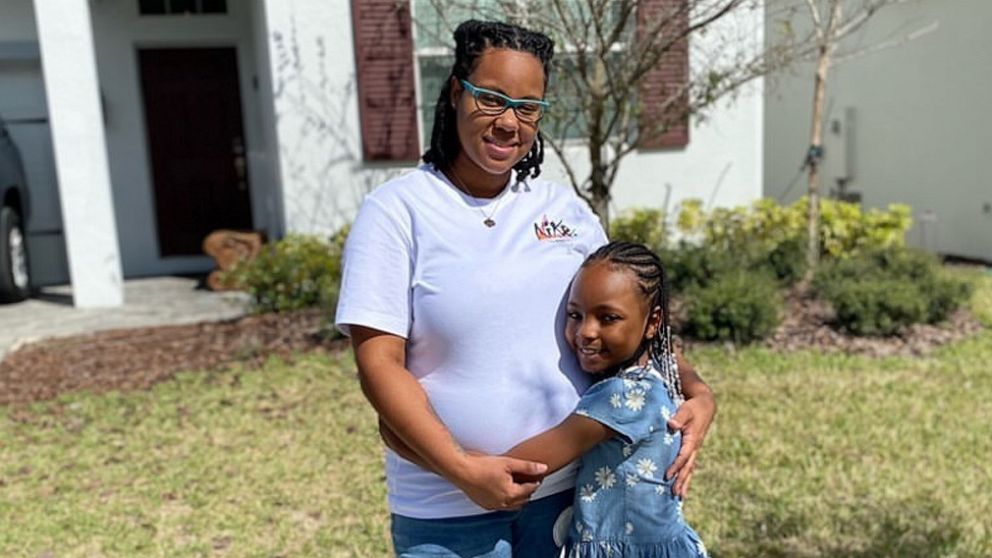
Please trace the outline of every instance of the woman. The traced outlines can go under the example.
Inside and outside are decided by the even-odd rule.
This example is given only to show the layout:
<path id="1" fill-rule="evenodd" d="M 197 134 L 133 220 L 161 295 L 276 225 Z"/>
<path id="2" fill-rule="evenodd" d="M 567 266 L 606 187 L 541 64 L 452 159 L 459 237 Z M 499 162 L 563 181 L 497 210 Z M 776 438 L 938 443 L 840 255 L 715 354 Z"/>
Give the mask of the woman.
<path id="1" fill-rule="evenodd" d="M 384 184 L 366 198 L 348 238 L 337 324 L 351 336 L 363 390 L 379 414 L 384 438 L 394 451 L 387 452 L 386 468 L 394 547 L 398 556 L 551 556 L 557 551 L 552 526 L 573 498 L 574 466 L 542 479 L 545 465 L 497 456 L 519 442 L 557 424 L 572 411 L 589 380 L 581 373 L 563 338 L 563 302 L 570 279 L 587 255 L 607 241 L 597 218 L 569 188 L 538 179 L 544 151 L 538 127 L 547 105 L 544 100 L 554 45 L 545 35 L 502 23 L 466 21 L 455 30 L 456 61 L 437 102 L 431 144 L 419 169 Z M 687 402 L 672 421 L 684 434 L 683 451 L 671 470 L 677 473 L 676 490 L 684 493 L 691 478 L 696 452 L 716 410 L 711 392 L 687 366 L 682 368 Z"/>

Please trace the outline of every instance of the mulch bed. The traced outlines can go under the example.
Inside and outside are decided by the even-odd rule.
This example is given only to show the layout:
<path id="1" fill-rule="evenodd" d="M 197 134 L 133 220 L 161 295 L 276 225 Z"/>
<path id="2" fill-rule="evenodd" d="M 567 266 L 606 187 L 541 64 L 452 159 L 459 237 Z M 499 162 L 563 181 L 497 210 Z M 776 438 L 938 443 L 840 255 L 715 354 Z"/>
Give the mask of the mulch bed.
<path id="1" fill-rule="evenodd" d="M 764 341 L 765 346 L 778 350 L 814 349 L 824 351 L 875 356 L 917 356 L 926 354 L 943 345 L 970 337 L 981 331 L 983 326 L 967 311 L 961 310 L 953 313 L 944 324 L 916 324 L 890 337 L 860 337 L 851 335 L 830 326 L 834 316 L 828 304 L 822 301 L 802 296 L 793 291 L 786 295 L 782 322 L 774 333 Z"/>
<path id="2" fill-rule="evenodd" d="M 285 314 L 266 314 L 219 322 L 114 330 L 39 342 L 25 346 L 6 356 L 0 364 L 0 404 L 24 403 L 55 398 L 62 393 L 81 390 L 96 392 L 143 389 L 170 378 L 178 371 L 220 368 L 235 363 L 258 365 L 274 354 L 288 359 L 298 352 L 316 350 L 336 350 L 346 346 L 346 339 L 330 340 L 326 317 L 318 310 Z"/>
<path id="3" fill-rule="evenodd" d="M 25 403 L 54 398 L 63 393 L 80 390 L 96 392 L 145 389 L 184 370 L 215 369 L 235 363 L 260 364 L 274 354 L 290 359 L 293 354 L 309 351 L 333 351 L 348 347 L 345 339 L 332 340 L 325 317 L 317 310 L 289 314 L 267 314 L 220 322 L 117 330 L 39 342 L 20 348 L 0 362 L 0 405 Z M 812 349 L 879 356 L 924 354 L 942 345 L 977 334 L 983 327 L 966 312 L 957 312 L 945 324 L 914 326 L 891 338 L 854 337 L 827 326 L 831 318 L 829 307 L 820 302 L 794 294 L 787 295 L 784 321 L 764 345 L 776 350 Z"/>

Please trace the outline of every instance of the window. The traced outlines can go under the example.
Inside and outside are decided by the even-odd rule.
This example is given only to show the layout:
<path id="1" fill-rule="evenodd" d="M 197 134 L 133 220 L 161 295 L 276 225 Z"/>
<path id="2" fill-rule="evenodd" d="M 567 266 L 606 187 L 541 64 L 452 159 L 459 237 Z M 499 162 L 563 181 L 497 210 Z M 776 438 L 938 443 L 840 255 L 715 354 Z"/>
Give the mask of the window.
<path id="1" fill-rule="evenodd" d="M 451 69 L 454 59 L 451 47 L 451 32 L 444 18 L 438 12 L 432 0 L 413 0 L 414 36 L 414 53 L 417 69 L 417 104 L 421 136 L 421 143 L 425 149 L 429 145 L 438 95 Z M 469 18 L 470 12 L 462 8 L 455 8 L 451 11 L 464 13 L 450 14 L 448 21 L 461 21 Z"/>
<path id="2" fill-rule="evenodd" d="M 177 14 L 181 15 L 194 14 L 227 14 L 227 4 L 226 0 L 139 0 L 139 13 L 142 15 L 166 15 Z"/>

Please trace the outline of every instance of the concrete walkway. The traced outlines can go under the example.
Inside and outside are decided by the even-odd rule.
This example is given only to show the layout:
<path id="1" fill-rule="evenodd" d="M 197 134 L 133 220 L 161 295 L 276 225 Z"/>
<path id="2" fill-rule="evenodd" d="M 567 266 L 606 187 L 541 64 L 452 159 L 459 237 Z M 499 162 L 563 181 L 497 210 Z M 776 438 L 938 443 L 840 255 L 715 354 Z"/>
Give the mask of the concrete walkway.
<path id="1" fill-rule="evenodd" d="M 71 288 L 67 286 L 46 288 L 35 298 L 20 303 L 0 305 L 0 360 L 8 353 L 26 344 L 44 339 L 77 335 L 112 329 L 195 323 L 203 321 L 215 321 L 239 317 L 247 312 L 248 296 L 244 293 L 217 293 L 197 288 L 196 279 L 177 277 L 160 277 L 125 281 L 125 305 L 118 308 L 96 309 L 77 309 L 72 306 Z"/>

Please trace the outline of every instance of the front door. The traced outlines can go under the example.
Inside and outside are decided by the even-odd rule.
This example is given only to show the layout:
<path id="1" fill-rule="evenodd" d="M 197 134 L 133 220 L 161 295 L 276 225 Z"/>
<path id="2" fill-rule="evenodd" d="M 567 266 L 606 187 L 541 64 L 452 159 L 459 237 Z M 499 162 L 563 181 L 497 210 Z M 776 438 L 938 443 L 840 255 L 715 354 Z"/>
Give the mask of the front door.
<path id="1" fill-rule="evenodd" d="M 180 49 L 139 49 L 139 61 L 154 189 L 159 247 L 161 256 L 202 254 L 201 241 L 215 229 L 252 229 L 252 221 L 245 152 L 236 52 L 234 48 L 184 48 Z"/>

